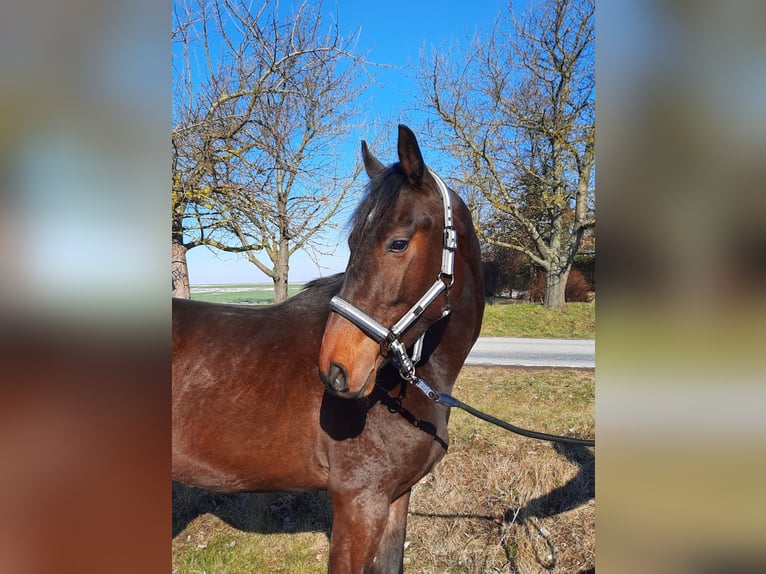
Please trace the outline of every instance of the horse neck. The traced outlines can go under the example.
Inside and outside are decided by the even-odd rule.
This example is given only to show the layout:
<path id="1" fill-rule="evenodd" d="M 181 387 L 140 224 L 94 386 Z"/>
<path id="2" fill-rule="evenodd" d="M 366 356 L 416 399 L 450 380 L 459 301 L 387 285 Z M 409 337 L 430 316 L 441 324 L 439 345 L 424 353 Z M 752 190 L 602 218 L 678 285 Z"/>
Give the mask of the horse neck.
<path id="1" fill-rule="evenodd" d="M 467 223 L 463 217 L 463 232 L 459 238 L 460 256 L 456 263 L 462 266 L 463 288 L 458 299 L 449 298 L 452 311 L 446 322 L 439 343 L 432 356 L 442 372 L 440 378 L 440 392 L 451 392 L 451 388 L 464 362 L 480 331 L 484 307 L 484 294 L 483 279 L 480 258 L 480 248 L 469 217 Z"/>

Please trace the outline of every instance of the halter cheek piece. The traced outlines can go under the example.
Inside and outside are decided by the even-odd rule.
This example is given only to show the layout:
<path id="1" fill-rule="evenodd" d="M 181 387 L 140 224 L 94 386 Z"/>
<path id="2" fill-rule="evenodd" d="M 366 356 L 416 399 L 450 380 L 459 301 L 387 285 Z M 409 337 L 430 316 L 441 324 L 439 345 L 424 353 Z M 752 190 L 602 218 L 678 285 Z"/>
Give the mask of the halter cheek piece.
<path id="1" fill-rule="evenodd" d="M 444 233 L 441 268 L 435 282 L 417 302 L 391 327 L 387 328 L 351 303 L 336 295 L 330 300 L 330 309 L 350 321 L 371 338 L 381 345 L 381 354 L 386 356 L 389 352 L 393 354 L 403 378 L 409 381 L 415 379 L 414 365 L 420 359 L 425 331 L 413 346 L 413 356 L 409 357 L 403 344 L 399 338 L 437 298 L 443 292 L 448 293 L 454 281 L 454 255 L 457 248 L 457 233 L 453 223 L 453 211 L 450 193 L 441 179 L 429 169 L 432 176 L 442 197 L 444 209 Z M 442 319 L 452 311 L 447 303 L 442 312 Z"/>

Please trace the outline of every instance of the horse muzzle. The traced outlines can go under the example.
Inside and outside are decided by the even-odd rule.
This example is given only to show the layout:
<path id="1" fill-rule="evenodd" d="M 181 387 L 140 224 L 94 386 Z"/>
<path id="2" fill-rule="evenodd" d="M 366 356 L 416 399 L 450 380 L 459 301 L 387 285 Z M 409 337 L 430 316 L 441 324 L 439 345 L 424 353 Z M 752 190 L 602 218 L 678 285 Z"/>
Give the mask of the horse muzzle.
<path id="1" fill-rule="evenodd" d="M 337 314 L 332 314 L 329 319 L 323 338 L 319 359 L 319 376 L 329 392 L 342 398 L 358 398 L 369 395 L 373 388 L 377 369 L 382 361 L 379 345 L 352 324 Z"/>

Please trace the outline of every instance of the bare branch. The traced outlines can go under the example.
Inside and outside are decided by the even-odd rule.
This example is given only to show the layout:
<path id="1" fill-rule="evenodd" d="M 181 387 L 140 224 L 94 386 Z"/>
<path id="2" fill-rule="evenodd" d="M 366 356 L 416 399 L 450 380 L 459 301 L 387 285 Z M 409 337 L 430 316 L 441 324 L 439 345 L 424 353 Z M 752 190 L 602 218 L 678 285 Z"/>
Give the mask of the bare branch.
<path id="1" fill-rule="evenodd" d="M 594 227 L 592 178 L 595 165 L 595 146 L 593 56 L 593 1 L 551 0 L 532 5 L 519 20 L 513 14 L 501 15 L 487 34 L 473 38 L 466 49 L 440 50 L 422 58 L 420 86 L 434 121 L 431 136 L 441 139 L 443 148 L 457 161 L 462 174 L 458 178 L 463 188 L 476 189 L 493 212 L 488 216 L 485 208 L 475 210 L 485 219 L 477 223 L 482 229 L 482 240 L 488 245 L 501 246 L 524 254 L 550 274 L 565 278 L 585 233 Z M 563 291 L 555 306 L 563 306 Z"/>

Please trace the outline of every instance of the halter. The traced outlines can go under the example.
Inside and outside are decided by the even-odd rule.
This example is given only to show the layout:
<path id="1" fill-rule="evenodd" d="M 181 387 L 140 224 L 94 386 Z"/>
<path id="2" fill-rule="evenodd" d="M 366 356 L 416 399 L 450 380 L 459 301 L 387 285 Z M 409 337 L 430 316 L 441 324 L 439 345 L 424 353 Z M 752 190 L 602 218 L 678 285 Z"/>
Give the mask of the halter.
<path id="1" fill-rule="evenodd" d="M 436 280 L 421 298 L 391 327 L 387 328 L 360 309 L 337 295 L 330 300 L 330 309 L 348 320 L 381 345 L 381 353 L 385 355 L 383 344 L 388 343 L 388 349 L 394 353 L 402 377 L 409 381 L 415 379 L 414 366 L 420 358 L 425 332 L 421 336 L 414 345 L 412 358 L 408 357 L 404 346 L 399 338 L 437 298 L 443 292 L 448 292 L 454 281 L 454 254 L 457 249 L 457 232 L 453 224 L 453 211 L 450 193 L 443 181 L 429 168 L 431 174 L 442 197 L 444 210 L 444 232 L 441 268 Z M 442 312 L 442 319 L 452 311 L 447 303 Z"/>

